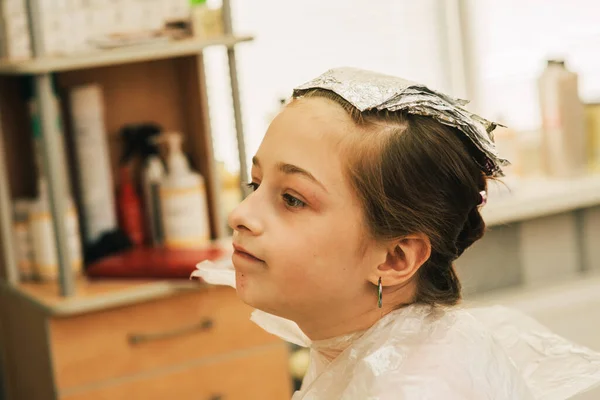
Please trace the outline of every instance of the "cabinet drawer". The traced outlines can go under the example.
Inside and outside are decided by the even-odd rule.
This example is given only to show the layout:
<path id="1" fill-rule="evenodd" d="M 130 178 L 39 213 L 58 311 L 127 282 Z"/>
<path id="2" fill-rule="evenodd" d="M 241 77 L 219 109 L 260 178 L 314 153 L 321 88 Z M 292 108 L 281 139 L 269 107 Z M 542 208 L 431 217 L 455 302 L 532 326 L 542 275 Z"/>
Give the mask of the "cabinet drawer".
<path id="1" fill-rule="evenodd" d="M 223 361 L 211 362 L 179 369 L 164 374 L 145 377 L 103 387 L 71 394 L 67 391 L 59 398 L 63 400 L 129 400 L 133 399 L 156 400 L 174 399 L 183 400 L 289 400 L 291 396 L 291 383 L 287 367 L 288 354 L 286 346 L 282 343 L 250 352 L 242 357 Z"/>
<path id="2" fill-rule="evenodd" d="M 57 318 L 50 321 L 50 338 L 56 386 L 61 389 L 98 382 L 182 363 L 191 360 L 272 343 L 278 343 L 279 339 L 265 332 L 249 320 L 251 308 L 242 303 L 231 288 L 218 287 L 191 293 L 187 293 L 116 309 L 66 318 Z"/>

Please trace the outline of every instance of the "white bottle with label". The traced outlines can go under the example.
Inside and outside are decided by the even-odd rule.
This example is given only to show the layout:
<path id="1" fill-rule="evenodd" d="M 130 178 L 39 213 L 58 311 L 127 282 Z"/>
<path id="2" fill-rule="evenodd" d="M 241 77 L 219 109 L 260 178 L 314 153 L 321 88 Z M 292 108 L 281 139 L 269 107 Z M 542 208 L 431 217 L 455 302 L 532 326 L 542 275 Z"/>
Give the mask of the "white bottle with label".
<path id="1" fill-rule="evenodd" d="M 586 133 L 584 107 L 578 95 L 578 78 L 577 74 L 568 70 L 565 66 L 564 61 L 556 60 L 549 60 L 545 69 L 538 81 L 543 130 L 542 131 L 542 161 L 545 172 L 550 176 L 560 178 L 574 177 L 585 173 L 587 166 Z"/>
<path id="2" fill-rule="evenodd" d="M 53 280 L 57 279 L 59 275 L 57 250 L 49 204 L 46 181 L 40 178 L 39 185 L 39 197 L 36 202 L 31 206 L 29 217 L 29 225 L 31 241 L 33 249 L 34 270 L 37 277 L 42 280 Z M 81 273 L 83 264 L 78 221 L 76 210 L 71 199 L 67 199 L 67 209 L 65 222 L 66 226 L 67 242 L 72 271 L 77 274 Z"/>
<path id="3" fill-rule="evenodd" d="M 82 204 L 82 224 L 86 243 L 93 243 L 100 239 L 104 233 L 116 230 L 118 225 L 113 190 L 114 185 L 110 167 L 109 151 L 106 131 L 102 88 L 97 83 L 75 87 L 70 90 L 70 109 L 72 117 L 73 131 L 73 138 L 77 163 L 77 176 Z"/>
<path id="4" fill-rule="evenodd" d="M 207 245 L 210 240 L 210 233 L 205 185 L 203 177 L 199 174 L 192 171 L 182 150 L 182 138 L 180 133 L 165 133 L 161 139 L 169 145 L 169 154 L 167 158 L 167 165 L 168 173 L 163 180 L 160 186 L 160 196 L 162 223 L 165 247 L 170 248 L 200 248 Z"/>

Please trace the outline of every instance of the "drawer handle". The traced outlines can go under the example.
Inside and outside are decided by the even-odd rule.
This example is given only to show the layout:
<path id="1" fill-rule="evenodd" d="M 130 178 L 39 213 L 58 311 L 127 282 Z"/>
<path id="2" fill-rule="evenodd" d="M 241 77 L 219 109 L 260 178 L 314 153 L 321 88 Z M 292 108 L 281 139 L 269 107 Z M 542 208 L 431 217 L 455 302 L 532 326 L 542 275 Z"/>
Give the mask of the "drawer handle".
<path id="1" fill-rule="evenodd" d="M 215 394 L 211 396 L 208 400 L 223 400 L 224 398 L 223 396 L 218 394 Z"/>
<path id="2" fill-rule="evenodd" d="M 207 318 L 198 323 L 189 326 L 162 332 L 154 333 L 128 334 L 128 341 L 130 345 L 138 345 L 146 342 L 165 339 L 198 332 L 207 331 L 213 327 L 213 321 Z"/>

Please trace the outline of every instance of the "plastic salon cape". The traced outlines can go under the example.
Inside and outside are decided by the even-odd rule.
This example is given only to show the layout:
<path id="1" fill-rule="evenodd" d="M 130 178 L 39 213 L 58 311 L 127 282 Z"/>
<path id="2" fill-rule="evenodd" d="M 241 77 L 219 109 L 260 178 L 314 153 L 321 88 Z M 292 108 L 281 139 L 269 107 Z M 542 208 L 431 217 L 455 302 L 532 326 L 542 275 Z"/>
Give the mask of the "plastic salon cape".
<path id="1" fill-rule="evenodd" d="M 547 400 L 560 400 L 569 398 L 596 385 L 600 380 L 600 355 L 557 336 L 529 317 L 503 307 L 494 307 L 474 309 L 448 308 L 433 308 L 422 305 L 411 305 L 388 314 L 366 331 L 322 341 L 311 342 L 301 331 L 295 323 L 257 310 L 252 315 L 253 321 L 266 330 L 292 343 L 311 348 L 311 361 L 301 389 L 293 395 L 293 400 L 399 400 L 485 400 L 489 399 L 508 400 L 540 399 Z M 200 277 L 208 283 L 235 286 L 235 274 L 230 265 L 203 262 L 192 275 Z"/>

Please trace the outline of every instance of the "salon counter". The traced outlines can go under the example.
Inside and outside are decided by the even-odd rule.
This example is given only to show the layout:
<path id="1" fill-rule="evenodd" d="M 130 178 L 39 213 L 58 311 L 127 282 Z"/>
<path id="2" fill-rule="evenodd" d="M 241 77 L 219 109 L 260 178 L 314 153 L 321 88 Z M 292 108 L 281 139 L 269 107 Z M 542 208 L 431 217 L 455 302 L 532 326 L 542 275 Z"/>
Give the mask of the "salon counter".
<path id="1" fill-rule="evenodd" d="M 1 285 L 2 336 L 5 346 L 4 356 L 9 398 L 35 400 L 59 399 L 63 400 L 130 399 L 289 399 L 291 395 L 287 344 L 267 333 L 248 320 L 252 309 L 242 303 L 231 288 L 216 287 L 189 281 L 90 281 L 80 277 L 77 283 L 77 295 L 66 299 L 59 296 L 57 284 L 22 284 L 16 287 Z"/>
<path id="2" fill-rule="evenodd" d="M 481 210 L 488 229 L 485 236 L 465 252 L 457 261 L 457 269 L 467 295 L 487 292 L 515 287 L 542 286 L 578 279 L 582 274 L 600 272 L 600 247 L 596 245 L 600 240 L 600 175 L 592 175 L 568 180 L 531 179 L 518 181 L 503 177 L 502 182 L 490 182 L 488 203 Z"/>
<path id="3" fill-rule="evenodd" d="M 489 182 L 489 202 L 482 210 L 482 214 L 488 226 L 496 226 L 558 214 L 600 205 L 600 175 L 587 175 L 578 178 L 570 179 L 548 179 L 538 178 L 522 179 L 502 178 L 500 182 Z"/>

